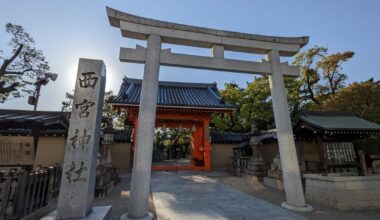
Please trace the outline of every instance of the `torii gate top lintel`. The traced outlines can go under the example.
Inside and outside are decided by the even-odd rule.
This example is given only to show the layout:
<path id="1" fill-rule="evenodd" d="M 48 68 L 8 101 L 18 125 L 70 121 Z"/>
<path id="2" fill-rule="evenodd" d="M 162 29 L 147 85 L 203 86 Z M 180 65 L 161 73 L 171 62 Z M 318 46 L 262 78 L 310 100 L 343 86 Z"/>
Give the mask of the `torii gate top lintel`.
<path id="1" fill-rule="evenodd" d="M 177 44 L 187 44 L 191 46 L 205 47 L 210 48 L 214 45 L 222 45 L 232 51 L 249 52 L 249 44 L 245 50 L 241 48 L 239 49 L 233 46 L 232 40 L 246 40 L 246 41 L 267 43 L 269 46 L 273 46 L 273 48 L 264 48 L 260 45 L 253 46 L 251 49 L 255 53 L 266 54 L 269 49 L 278 48 L 281 56 L 291 56 L 298 52 L 298 50 L 308 43 L 309 39 L 309 36 L 295 37 L 285 37 L 269 36 L 236 32 L 206 28 L 169 22 L 146 18 L 126 13 L 107 7 L 107 12 L 111 26 L 121 28 L 124 36 L 137 39 L 147 39 L 148 34 L 155 34 L 163 36 L 163 42 Z M 204 42 L 196 42 L 197 38 L 187 39 L 193 42 L 177 42 L 178 39 L 171 38 L 171 35 L 176 31 L 178 35 L 182 32 L 189 32 L 193 34 L 199 34 L 199 36 L 209 36 L 201 40 Z M 144 26 L 145 27 L 138 31 L 133 29 L 130 23 L 132 23 Z M 168 33 L 162 33 L 160 28 L 168 30 L 169 29 Z M 150 27 L 150 33 L 144 29 Z M 176 36 L 179 37 L 184 38 L 187 36 Z"/>
<path id="2" fill-rule="evenodd" d="M 150 19 L 125 13 L 111 8 L 107 7 L 107 12 L 110 24 L 115 27 L 120 28 L 122 35 L 129 38 L 145 40 L 151 35 L 157 35 L 161 37 L 161 42 L 165 43 L 207 48 L 211 48 L 212 52 L 211 57 L 199 56 L 173 53 L 168 49 L 161 51 L 160 65 L 223 71 L 259 74 L 272 74 L 271 64 L 266 60 L 259 62 L 230 59 L 224 58 L 224 50 L 260 54 L 267 54 L 272 50 L 278 51 L 278 56 L 292 56 L 298 52 L 304 45 L 308 43 L 309 37 L 277 37 L 234 32 L 180 24 Z M 124 62 L 145 63 L 146 52 L 146 48 L 139 46 L 135 48 L 120 48 L 120 60 Z M 299 76 L 299 69 L 295 66 L 291 66 L 286 63 L 280 63 L 282 75 L 293 76 Z"/>

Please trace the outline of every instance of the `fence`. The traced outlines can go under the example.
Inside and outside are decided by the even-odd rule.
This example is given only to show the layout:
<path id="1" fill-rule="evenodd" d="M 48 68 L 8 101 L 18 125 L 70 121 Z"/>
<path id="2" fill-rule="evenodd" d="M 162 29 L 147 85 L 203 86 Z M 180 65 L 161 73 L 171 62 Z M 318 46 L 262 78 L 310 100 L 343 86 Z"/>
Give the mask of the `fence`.
<path id="1" fill-rule="evenodd" d="M 233 171 L 235 176 L 242 176 L 244 169 L 246 169 L 248 165 L 249 160 L 253 159 L 251 158 L 253 157 L 232 157 L 233 165 Z"/>
<path id="2" fill-rule="evenodd" d="M 22 171 L 17 172 L 15 171 L 11 171 L 7 173 L 3 172 L 0 172 L 0 219 L 19 219 L 28 215 L 42 208 L 47 206 L 49 201 L 53 198 L 57 197 L 58 195 L 60 180 L 62 173 L 61 168 L 57 167 L 48 167 L 50 168 L 43 169 L 29 173 Z"/>

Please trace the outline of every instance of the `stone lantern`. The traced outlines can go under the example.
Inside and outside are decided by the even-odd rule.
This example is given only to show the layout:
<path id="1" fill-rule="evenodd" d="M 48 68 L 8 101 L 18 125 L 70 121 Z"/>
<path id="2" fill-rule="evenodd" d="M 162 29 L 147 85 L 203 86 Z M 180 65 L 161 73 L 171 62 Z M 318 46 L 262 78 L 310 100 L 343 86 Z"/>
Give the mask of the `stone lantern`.
<path id="1" fill-rule="evenodd" d="M 255 176 L 260 180 L 266 175 L 266 166 L 261 154 L 259 147 L 262 145 L 260 138 L 260 134 L 257 129 L 256 125 L 254 123 L 251 125 L 250 138 L 249 143 L 249 147 L 251 147 L 252 151 L 252 156 L 247 165 L 247 166 L 244 171 L 244 174 L 248 175 Z"/>
<path id="2" fill-rule="evenodd" d="M 110 152 L 110 148 L 111 146 L 114 142 L 115 130 L 111 127 L 109 127 L 103 130 L 103 139 L 102 144 L 104 145 L 103 160 L 105 166 L 112 166 L 112 158 Z"/>

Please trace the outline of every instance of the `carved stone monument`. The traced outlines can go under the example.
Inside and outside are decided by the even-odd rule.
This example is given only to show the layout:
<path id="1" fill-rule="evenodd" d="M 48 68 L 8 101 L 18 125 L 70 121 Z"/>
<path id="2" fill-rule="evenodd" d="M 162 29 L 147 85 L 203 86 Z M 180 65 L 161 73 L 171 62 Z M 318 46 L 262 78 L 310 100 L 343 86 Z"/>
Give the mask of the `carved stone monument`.
<path id="1" fill-rule="evenodd" d="M 273 160 L 267 174 L 268 176 L 263 178 L 264 182 L 264 186 L 265 184 L 266 186 L 280 190 L 284 190 L 283 183 L 281 163 L 280 154 L 278 153 Z"/>
<path id="2" fill-rule="evenodd" d="M 249 146 L 251 147 L 252 151 L 252 157 L 248 162 L 247 166 L 244 171 L 245 176 L 246 175 L 253 176 L 260 180 L 266 175 L 266 165 L 264 160 L 263 159 L 259 148 L 262 144 L 260 138 L 259 133 L 255 124 L 252 124 L 251 127 Z"/>
<path id="3" fill-rule="evenodd" d="M 96 172 L 96 167 L 100 136 L 100 129 L 106 77 L 106 69 L 103 61 L 86 59 L 80 58 L 79 63 L 75 87 L 75 91 L 65 152 L 60 190 L 57 207 L 57 211 L 51 215 L 52 218 L 61 219 L 67 219 L 71 218 L 80 219 L 104 219 L 110 217 L 110 206 L 104 207 L 92 207 L 94 196 L 94 192 Z"/>

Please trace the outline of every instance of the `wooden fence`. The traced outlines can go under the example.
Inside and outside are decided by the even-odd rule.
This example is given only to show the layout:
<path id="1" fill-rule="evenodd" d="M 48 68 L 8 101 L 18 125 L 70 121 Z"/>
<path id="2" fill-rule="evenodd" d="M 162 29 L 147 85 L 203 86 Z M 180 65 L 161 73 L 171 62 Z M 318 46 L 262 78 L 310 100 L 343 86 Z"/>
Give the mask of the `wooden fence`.
<path id="1" fill-rule="evenodd" d="M 236 176 L 242 176 L 243 172 L 244 174 L 244 169 L 246 169 L 248 165 L 249 160 L 253 159 L 251 158 L 253 157 L 232 157 L 233 174 Z"/>
<path id="2" fill-rule="evenodd" d="M 57 197 L 58 195 L 60 180 L 62 173 L 61 168 L 57 167 L 48 167 L 50 168 L 43 169 L 29 173 L 25 171 L 11 171 L 7 173 L 3 172 L 0 172 L 0 219 L 19 219 L 47 206 L 49 201 L 53 198 Z"/>

